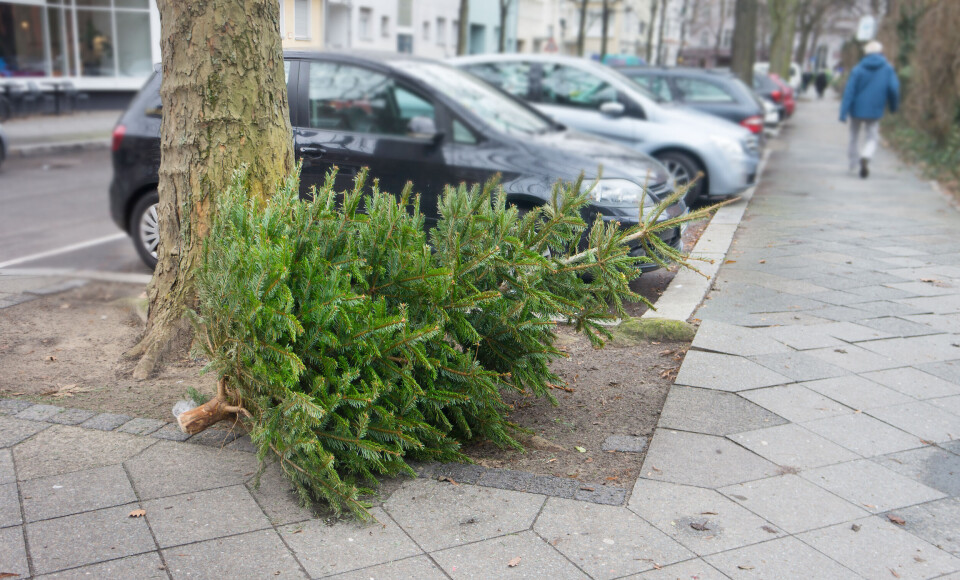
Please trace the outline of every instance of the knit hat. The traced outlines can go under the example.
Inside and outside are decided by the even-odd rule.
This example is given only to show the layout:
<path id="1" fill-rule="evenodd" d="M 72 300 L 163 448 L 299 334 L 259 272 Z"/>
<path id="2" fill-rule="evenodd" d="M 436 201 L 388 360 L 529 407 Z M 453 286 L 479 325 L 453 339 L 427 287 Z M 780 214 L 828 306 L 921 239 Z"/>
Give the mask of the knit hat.
<path id="1" fill-rule="evenodd" d="M 881 53 L 883 50 L 883 45 L 879 42 L 875 40 L 872 40 L 865 45 L 864 49 L 864 53 L 868 55 L 870 54 Z"/>

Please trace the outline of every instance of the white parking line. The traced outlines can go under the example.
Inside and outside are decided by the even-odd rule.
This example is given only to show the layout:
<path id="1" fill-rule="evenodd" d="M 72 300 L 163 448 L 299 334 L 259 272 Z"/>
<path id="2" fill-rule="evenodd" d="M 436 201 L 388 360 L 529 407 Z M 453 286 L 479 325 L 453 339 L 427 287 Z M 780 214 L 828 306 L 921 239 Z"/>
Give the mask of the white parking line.
<path id="1" fill-rule="evenodd" d="M 30 255 L 24 256 L 3 262 L 0 262 L 0 268 L 4 268 L 58 255 L 126 238 L 127 234 L 120 232 L 111 235 L 65 246 L 55 249 Z"/>

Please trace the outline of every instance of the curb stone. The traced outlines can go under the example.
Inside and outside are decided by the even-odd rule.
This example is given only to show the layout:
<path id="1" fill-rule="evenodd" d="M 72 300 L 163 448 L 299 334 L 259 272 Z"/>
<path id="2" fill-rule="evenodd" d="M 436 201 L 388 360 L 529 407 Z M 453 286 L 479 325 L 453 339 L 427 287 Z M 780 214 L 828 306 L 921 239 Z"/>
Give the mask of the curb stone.
<path id="1" fill-rule="evenodd" d="M 104 150 L 110 148 L 110 137 L 105 137 L 101 139 L 91 139 L 71 141 L 32 144 L 9 147 L 9 157 L 18 157 L 23 158 L 27 157 L 47 155 L 57 153 L 64 153 L 91 150 Z"/>

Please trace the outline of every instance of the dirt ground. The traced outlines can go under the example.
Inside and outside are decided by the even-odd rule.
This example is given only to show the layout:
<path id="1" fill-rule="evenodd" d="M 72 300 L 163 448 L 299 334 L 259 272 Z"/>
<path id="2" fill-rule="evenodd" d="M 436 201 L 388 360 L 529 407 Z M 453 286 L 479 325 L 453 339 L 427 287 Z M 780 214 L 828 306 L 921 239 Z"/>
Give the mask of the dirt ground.
<path id="1" fill-rule="evenodd" d="M 124 358 L 123 353 L 134 345 L 143 329 L 143 323 L 132 303 L 144 290 L 139 285 L 93 282 L 79 288 L 34 300 L 0 310 L 0 396 L 14 396 L 44 403 L 172 421 L 171 407 L 192 387 L 207 395 L 215 392 L 215 382 L 210 375 L 199 376 L 200 364 L 190 359 L 168 365 L 158 377 L 142 382 L 130 378 L 134 362 Z"/>

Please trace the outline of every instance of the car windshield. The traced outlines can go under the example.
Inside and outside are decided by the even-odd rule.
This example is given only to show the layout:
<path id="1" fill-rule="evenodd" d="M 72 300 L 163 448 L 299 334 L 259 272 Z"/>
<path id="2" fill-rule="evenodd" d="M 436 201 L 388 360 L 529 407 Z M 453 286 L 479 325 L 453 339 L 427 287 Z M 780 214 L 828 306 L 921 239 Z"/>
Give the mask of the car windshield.
<path id="1" fill-rule="evenodd" d="M 625 78 L 631 82 L 631 86 L 640 93 L 654 101 L 661 103 L 672 101 L 672 96 L 667 85 L 667 80 L 663 77 L 645 74 L 639 71 L 628 71 L 623 72 L 617 71 Z"/>
<path id="2" fill-rule="evenodd" d="M 521 135 L 541 134 L 556 131 L 558 127 L 545 118 L 474 76 L 455 68 L 435 63 L 416 61 L 400 61 L 393 64 L 399 69 L 422 81 L 462 106 L 496 129 L 508 134 Z"/>
<path id="3" fill-rule="evenodd" d="M 620 81 L 625 83 L 637 92 L 654 102 L 661 102 L 665 100 L 652 92 L 648 88 L 639 83 L 634 79 L 611 67 L 604 67 L 607 72 L 617 77 Z"/>

